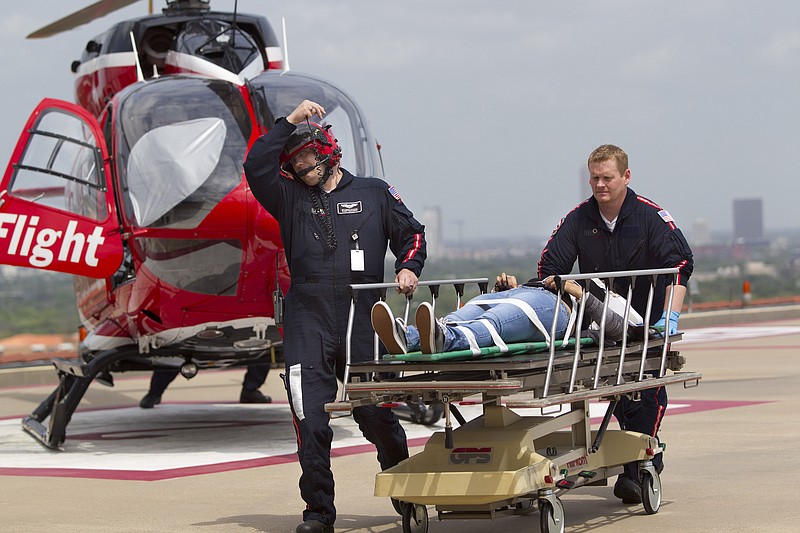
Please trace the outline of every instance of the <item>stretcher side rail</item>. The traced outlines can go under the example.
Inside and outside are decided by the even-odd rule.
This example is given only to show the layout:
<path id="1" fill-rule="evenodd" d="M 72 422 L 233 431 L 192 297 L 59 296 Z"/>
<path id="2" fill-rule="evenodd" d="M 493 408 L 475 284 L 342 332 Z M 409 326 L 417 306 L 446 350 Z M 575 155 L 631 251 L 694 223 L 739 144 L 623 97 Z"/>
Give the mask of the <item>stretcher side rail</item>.
<path id="1" fill-rule="evenodd" d="M 637 270 L 587 274 L 575 274 L 556 276 L 558 287 L 558 301 L 560 306 L 563 289 L 562 282 L 571 280 L 581 283 L 584 296 L 593 280 L 598 278 L 604 282 L 606 287 L 613 287 L 613 281 L 622 278 L 628 278 L 630 281 L 625 301 L 623 316 L 627 318 L 631 309 L 633 290 L 639 279 L 643 277 L 648 284 L 648 296 L 643 324 L 647 325 L 651 323 L 651 314 L 655 288 L 659 276 L 668 276 L 670 282 L 666 306 L 667 309 L 671 309 L 674 295 L 674 288 L 677 283 L 677 276 L 680 270 L 676 267 L 670 268 Z M 595 377 L 593 384 L 594 388 L 598 387 L 604 355 L 605 346 L 606 320 L 612 295 L 611 291 L 606 291 L 604 300 L 602 317 L 599 326 L 599 335 Z M 657 376 L 662 377 L 665 372 L 666 359 L 670 343 L 669 327 L 663 333 L 661 360 Z M 647 334 L 643 338 L 638 381 L 642 381 L 645 376 L 645 368 L 651 336 Z M 628 346 L 628 327 L 622 330 L 620 361 L 624 363 Z M 582 298 L 576 331 L 580 332 L 584 314 L 586 298 Z M 551 366 L 549 365 L 544 387 L 544 397 L 549 394 Z M 624 383 L 622 372 L 623 365 L 619 364 L 616 384 Z M 579 360 L 580 344 L 576 344 L 573 370 L 577 365 Z M 553 362 L 555 346 L 551 345 L 549 361 Z M 571 392 L 575 385 L 572 378 L 567 389 Z M 555 332 L 555 319 L 552 325 L 552 331 Z"/>
<path id="2" fill-rule="evenodd" d="M 627 317 L 630 311 L 633 289 L 639 278 L 644 278 L 648 285 L 648 304 L 644 320 L 644 324 L 649 324 L 654 291 L 659 276 L 668 276 L 671 281 L 667 305 L 671 307 L 674 292 L 673 288 L 677 281 L 678 268 L 642 270 L 556 276 L 558 291 L 556 302 L 557 307 L 567 304 L 562 303 L 563 282 L 573 280 L 581 284 L 584 295 L 588 292 L 593 278 L 600 278 L 607 288 L 613 286 L 613 280 L 620 278 L 629 279 L 625 308 L 623 314 Z M 341 398 L 343 402 L 348 398 L 349 378 L 353 366 L 351 348 L 352 329 L 358 292 L 362 290 L 381 290 L 381 299 L 385 299 L 387 289 L 399 287 L 397 283 L 381 283 L 379 284 L 355 284 L 348 287 L 351 299 L 347 330 L 345 379 Z M 612 291 L 606 291 L 600 323 L 597 353 L 595 357 L 595 371 L 592 387 L 597 388 L 605 371 L 603 361 L 606 356 L 605 333 L 606 318 L 611 301 Z M 488 285 L 488 278 L 474 278 L 470 279 L 423 281 L 419 283 L 420 287 L 430 287 L 434 308 L 440 285 L 452 283 L 458 296 L 458 306 L 467 283 L 477 283 L 482 293 L 486 292 Z M 550 336 L 546 339 L 549 350 L 549 355 L 545 369 L 545 379 L 542 394 L 543 398 L 549 395 L 557 357 L 557 347 L 559 343 L 555 341 L 557 322 L 554 317 L 550 330 Z M 623 370 L 626 356 L 630 346 L 628 338 L 628 328 L 624 328 L 619 350 L 620 363 L 617 367 L 616 384 L 624 383 Z M 646 371 L 654 372 L 653 368 L 647 368 L 648 352 L 651 342 L 650 335 L 644 335 L 641 347 L 640 365 L 637 380 L 642 382 Z M 578 368 L 581 364 L 581 343 L 576 341 L 572 365 L 572 372 L 567 387 L 568 392 L 573 390 L 577 385 Z M 670 336 L 668 331 L 664 331 L 660 362 L 656 375 L 660 377 L 665 374 Z M 586 299 L 581 297 L 575 331 L 582 331 Z M 374 344 L 373 362 L 379 362 L 377 335 Z M 410 302 L 410 297 L 406 301 L 405 315 L 407 319 Z M 410 370 L 407 366 L 403 371 Z M 609 351 L 609 358 L 613 352 Z M 561 388 L 560 384 L 554 388 Z"/>
<path id="3" fill-rule="evenodd" d="M 550 335 L 543 331 L 548 351 L 546 359 L 540 355 L 532 356 L 528 367 L 533 371 L 543 372 L 544 380 L 537 376 L 526 376 L 523 386 L 535 391 L 538 397 L 544 398 L 553 393 L 573 392 L 578 387 L 584 387 L 587 380 L 591 381 L 591 388 L 596 389 L 609 380 L 616 371 L 615 383 L 620 385 L 631 379 L 642 382 L 646 371 L 662 378 L 665 374 L 670 337 L 667 330 L 652 340 L 647 327 L 640 343 L 629 341 L 628 327 L 624 327 L 620 344 L 617 348 L 607 348 L 605 338 L 606 320 L 613 292 L 605 291 L 596 350 L 582 350 L 582 342 L 575 341 L 570 370 L 565 370 L 569 365 L 567 350 L 557 350 L 567 346 L 567 338 L 556 339 L 558 310 L 563 303 L 564 282 L 572 280 L 580 284 L 583 292 L 573 330 L 579 333 L 583 330 L 586 296 L 594 279 L 600 279 L 606 287 L 613 287 L 616 279 L 625 278 L 629 281 L 623 316 L 629 317 L 633 289 L 640 277 L 648 283 L 648 305 L 643 323 L 649 324 L 654 291 L 659 276 L 668 276 L 671 282 L 668 298 L 670 307 L 679 268 L 641 270 L 556 276 L 557 295 L 554 317 L 550 326 Z M 372 372 L 372 379 L 381 384 L 367 393 L 372 394 L 389 383 L 381 375 L 388 370 L 381 365 L 377 335 L 375 337 L 372 365 L 352 362 L 351 342 L 356 303 L 360 290 L 379 290 L 381 300 L 385 299 L 388 289 L 399 287 L 396 283 L 351 284 L 348 289 L 351 298 L 347 329 L 346 348 L 346 362 L 342 392 L 340 402 L 326 405 L 328 412 L 343 411 L 352 392 L 356 394 L 359 387 L 370 386 L 350 382 L 350 375 L 355 367 L 360 371 Z M 420 287 L 430 287 L 434 308 L 441 284 L 452 284 L 456 291 L 459 306 L 467 283 L 477 283 L 482 294 L 488 289 L 488 278 L 424 281 L 419 282 Z M 632 372 L 631 363 L 636 358 L 625 358 L 633 350 L 640 352 L 638 372 Z M 424 368 L 397 365 L 391 369 L 404 374 L 414 368 Z M 651 348 L 661 346 L 661 355 L 656 366 Z M 501 354 L 489 363 L 496 370 Z M 405 314 L 407 320 L 411 297 L 406 299 Z M 510 361 L 526 360 L 526 357 L 509 356 Z M 594 369 L 593 376 L 586 376 L 592 364 Z M 427 373 L 438 367 L 430 367 L 423 371 Z M 481 392 L 479 387 L 475 386 L 475 393 Z M 426 384 L 424 388 L 429 391 L 430 385 Z M 567 336 L 572 332 L 567 327 Z M 448 368 L 455 368 L 448 362 Z M 408 395 L 413 393 L 407 387 Z"/>

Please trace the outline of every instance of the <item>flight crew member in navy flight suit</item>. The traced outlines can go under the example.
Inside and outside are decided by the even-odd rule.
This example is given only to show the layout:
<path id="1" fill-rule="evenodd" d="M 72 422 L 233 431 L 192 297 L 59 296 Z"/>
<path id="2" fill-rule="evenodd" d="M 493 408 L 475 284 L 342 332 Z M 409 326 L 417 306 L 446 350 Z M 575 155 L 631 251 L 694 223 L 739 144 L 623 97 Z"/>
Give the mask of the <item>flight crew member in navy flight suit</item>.
<path id="1" fill-rule="evenodd" d="M 647 198 L 638 195 L 628 187 L 631 176 L 627 154 L 616 145 L 601 145 L 588 158 L 589 180 L 593 195 L 568 213 L 552 234 L 542 253 L 538 271 L 540 277 L 570 273 L 576 260 L 582 273 L 679 267 L 679 271 L 671 308 L 667 310 L 668 294 L 666 276 L 659 276 L 651 308 L 651 322 L 669 329 L 670 334 L 675 334 L 689 278 L 693 269 L 693 259 L 690 247 L 669 213 Z M 629 401 L 626 397 L 619 403 L 614 413 L 622 429 L 656 436 L 667 405 L 667 395 L 664 387 L 641 391 L 641 401 Z M 641 503 L 641 493 L 637 463 L 626 464 L 614 487 L 614 494 L 625 503 Z M 641 316 L 645 317 L 649 284 L 640 278 L 633 289 L 632 306 Z M 620 277 L 613 288 L 618 294 L 627 294 L 629 280 Z M 652 462 L 659 473 L 663 468 L 662 453 L 658 453 Z"/>
<path id="2" fill-rule="evenodd" d="M 391 186 L 381 179 L 357 177 L 339 166 L 341 152 L 330 130 L 310 121 L 312 116 L 325 116 L 323 106 L 305 99 L 287 117 L 279 119 L 270 131 L 253 144 L 243 168 L 254 196 L 278 222 L 291 276 L 291 285 L 285 301 L 284 332 L 285 385 L 294 418 L 302 474 L 299 485 L 306 507 L 296 533 L 332 532 L 336 516 L 334 504 L 334 481 L 330 465 L 330 452 L 333 434 L 324 405 L 335 400 L 338 379 L 343 380 L 345 365 L 345 341 L 350 302 L 347 286 L 352 283 L 382 283 L 387 242 L 396 258 L 395 269 L 399 292 L 409 295 L 416 289 L 426 256 L 424 229 Z M 392 410 L 374 405 L 354 408 L 353 417 L 365 437 L 376 446 L 380 467 L 385 470 L 408 458 L 406 435 Z M 378 291 L 358 291 L 351 351 L 353 362 L 373 359 L 373 333 L 370 323 L 370 308 L 379 298 Z"/>

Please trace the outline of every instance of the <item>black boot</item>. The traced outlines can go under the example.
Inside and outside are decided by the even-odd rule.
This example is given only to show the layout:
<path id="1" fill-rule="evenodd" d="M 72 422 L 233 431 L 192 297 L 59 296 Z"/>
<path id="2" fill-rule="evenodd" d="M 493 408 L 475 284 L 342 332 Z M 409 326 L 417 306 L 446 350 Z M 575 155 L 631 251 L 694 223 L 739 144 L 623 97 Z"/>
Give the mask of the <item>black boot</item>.
<path id="1" fill-rule="evenodd" d="M 297 526 L 295 532 L 298 533 L 334 533 L 334 529 L 333 525 L 329 525 L 315 520 L 309 520 L 302 523 Z"/>
<path id="2" fill-rule="evenodd" d="M 139 406 L 146 409 L 152 408 L 156 405 L 161 403 L 161 395 L 157 395 L 153 393 L 148 392 L 141 400 Z"/>
<path id="3" fill-rule="evenodd" d="M 636 481 L 627 476 L 619 475 L 613 492 L 616 497 L 621 499 L 623 504 L 635 504 L 642 503 L 642 499 L 641 495 L 642 489 L 641 485 Z"/>
<path id="4" fill-rule="evenodd" d="M 272 398 L 262 393 L 257 389 L 250 390 L 246 389 L 242 389 L 240 396 L 240 403 L 244 404 L 255 403 L 272 403 Z"/>

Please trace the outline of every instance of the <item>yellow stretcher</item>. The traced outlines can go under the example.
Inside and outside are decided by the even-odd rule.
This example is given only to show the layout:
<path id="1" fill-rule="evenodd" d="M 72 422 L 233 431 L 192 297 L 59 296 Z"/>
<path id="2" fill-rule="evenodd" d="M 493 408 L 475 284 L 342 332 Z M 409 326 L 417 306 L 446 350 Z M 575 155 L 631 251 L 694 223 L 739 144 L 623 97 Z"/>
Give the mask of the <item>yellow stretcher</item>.
<path id="1" fill-rule="evenodd" d="M 510 344 L 507 351 L 486 348 L 479 353 L 394 356 L 375 357 L 371 362 L 349 364 L 345 375 L 372 375 L 372 380 L 346 379 L 341 400 L 326 405 L 327 412 L 346 412 L 363 405 L 411 402 L 440 403 L 444 407 L 445 429 L 432 435 L 421 452 L 376 476 L 375 496 L 397 499 L 404 532 L 427 532 L 429 506 L 434 506 L 439 520 L 495 517 L 539 511 L 542 533 L 565 531 L 565 517 L 560 495 L 585 485 L 607 485 L 607 479 L 620 473 L 625 463 L 638 461 L 644 511 L 654 515 L 661 505 L 661 481 L 651 459 L 666 448 L 655 437 L 635 432 L 608 429 L 615 405 L 623 395 L 637 400 L 642 390 L 675 384 L 696 385 L 702 377 L 698 372 L 681 372 L 685 360 L 669 346 L 683 336 L 653 331 L 633 341 L 626 332 L 620 342 L 609 347 L 602 337 L 599 345 L 584 338 L 580 341 Z M 676 276 L 677 268 L 562 276 L 562 280 L 575 280 L 587 287 L 591 276 L 608 282 L 617 277 L 642 278 L 650 284 L 650 298 L 658 275 Z M 439 285 L 454 284 L 460 302 L 465 284 L 476 283 L 484 293 L 489 282 L 485 279 L 420 282 L 420 286 L 430 286 L 435 299 Z M 590 401 L 610 402 L 598 428 L 591 429 L 589 407 Z M 483 414 L 467 422 L 460 413 L 459 403 L 480 403 Z M 358 290 L 379 288 L 384 291 L 396 284 L 352 285 L 351 325 Z M 513 409 L 540 408 L 542 415 L 522 416 Z M 582 305 L 575 331 L 581 331 Z M 453 417 L 460 425 L 453 430 Z"/>

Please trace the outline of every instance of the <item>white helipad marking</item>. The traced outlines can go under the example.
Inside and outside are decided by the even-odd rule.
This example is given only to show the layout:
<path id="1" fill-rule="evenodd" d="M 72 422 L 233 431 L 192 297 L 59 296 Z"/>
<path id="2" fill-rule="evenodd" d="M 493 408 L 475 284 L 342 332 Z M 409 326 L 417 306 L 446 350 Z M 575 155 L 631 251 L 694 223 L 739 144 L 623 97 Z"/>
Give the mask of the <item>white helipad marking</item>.
<path id="1" fill-rule="evenodd" d="M 77 412 L 69 425 L 63 452 L 50 451 L 39 444 L 21 429 L 20 419 L 0 420 L 0 468 L 128 470 L 153 471 L 196 467 L 202 465 L 227 463 L 296 455 L 296 441 L 288 404 L 277 404 L 250 406 L 235 404 L 163 404 L 152 410 L 143 410 L 137 407 L 92 411 Z M 351 416 L 333 419 L 335 449 L 367 444 Z M 428 437 L 436 428 L 404 423 L 408 438 Z"/>
<path id="2" fill-rule="evenodd" d="M 0 420 L 0 475 L 33 476 L 37 475 L 136 480 L 164 479 L 270 465 L 296 461 L 296 446 L 289 408 L 285 403 L 265 406 L 244 406 L 237 404 L 163 404 L 155 409 L 124 408 L 77 412 L 70 425 L 64 452 L 47 450 L 21 430 L 19 419 Z M 334 431 L 333 454 L 368 453 L 375 449 L 361 435 L 352 417 L 337 417 L 331 423 Z M 757 402 L 737 402 L 692 400 L 687 402 L 670 404 L 667 412 L 676 414 L 749 405 Z M 443 429 L 443 420 L 431 427 L 402 422 L 411 446 L 423 445 L 432 433 Z M 600 422 L 608 403 L 591 403 L 590 412 L 593 424 Z M 458 409 L 468 421 L 481 414 L 480 405 L 459 405 Z M 540 409 L 513 409 L 522 416 L 542 416 Z M 546 410 L 544 414 L 554 416 L 567 411 Z"/>
<path id="3" fill-rule="evenodd" d="M 731 326 L 727 327 L 715 327 L 685 330 L 683 338 L 677 346 L 690 343 L 702 343 L 719 342 L 755 338 L 768 338 L 778 336 L 800 333 L 800 327 L 794 326 Z"/>

